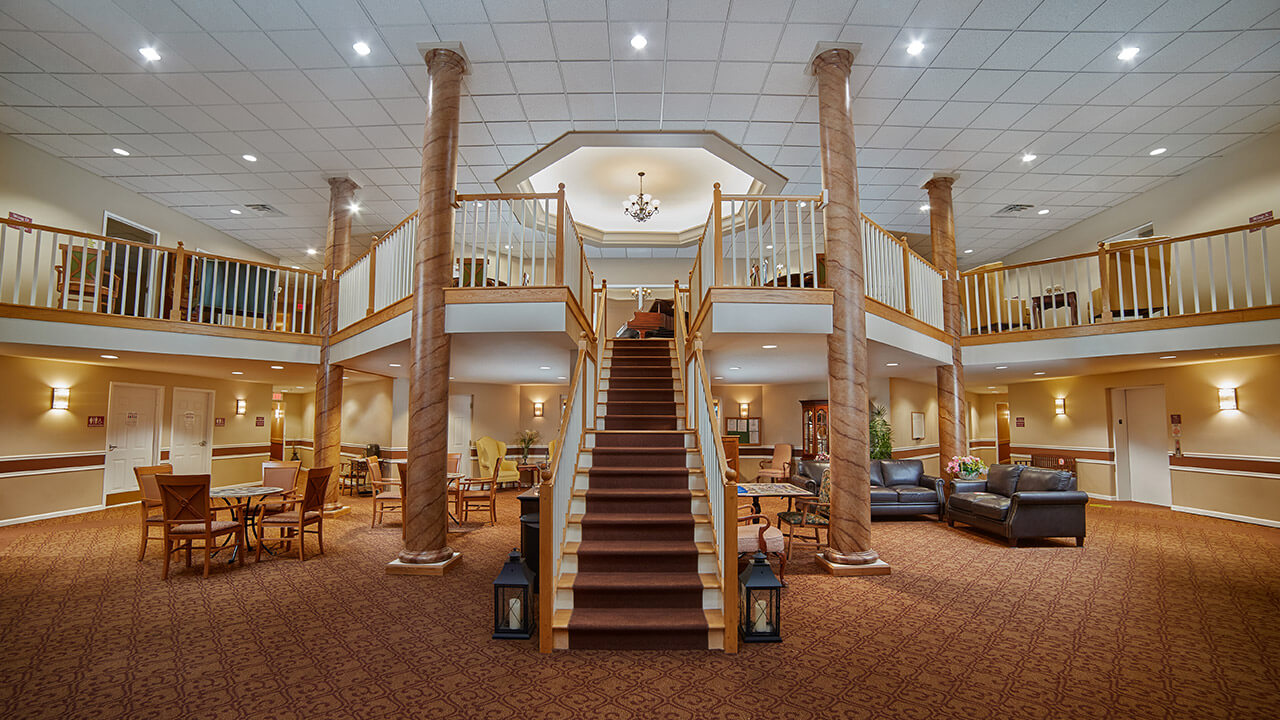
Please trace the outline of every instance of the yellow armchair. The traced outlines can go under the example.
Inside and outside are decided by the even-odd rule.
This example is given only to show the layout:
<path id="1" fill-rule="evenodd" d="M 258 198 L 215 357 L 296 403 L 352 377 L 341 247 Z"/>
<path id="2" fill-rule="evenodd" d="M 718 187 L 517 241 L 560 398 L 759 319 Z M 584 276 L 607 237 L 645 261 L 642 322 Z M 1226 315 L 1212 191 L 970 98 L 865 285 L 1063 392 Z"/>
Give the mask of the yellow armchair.
<path id="1" fill-rule="evenodd" d="M 494 470 L 495 462 L 499 463 L 498 471 L 496 476 L 498 484 L 509 483 L 519 483 L 520 476 L 516 461 L 505 459 L 507 445 L 490 437 L 486 436 L 476 440 L 477 455 L 480 468 L 480 477 L 485 478 L 494 477 Z"/>

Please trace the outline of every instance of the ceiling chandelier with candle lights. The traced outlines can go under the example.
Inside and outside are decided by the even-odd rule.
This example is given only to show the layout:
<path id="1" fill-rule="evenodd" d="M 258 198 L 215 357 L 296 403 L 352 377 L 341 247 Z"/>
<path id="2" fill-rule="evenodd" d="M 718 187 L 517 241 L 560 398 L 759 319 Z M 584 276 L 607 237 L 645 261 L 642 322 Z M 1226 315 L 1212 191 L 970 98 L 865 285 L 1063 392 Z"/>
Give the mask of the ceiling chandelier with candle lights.
<path id="1" fill-rule="evenodd" d="M 643 182 L 644 172 L 639 172 L 640 190 L 638 194 L 629 196 L 622 204 L 624 213 L 630 216 L 638 222 L 644 222 L 659 212 L 660 200 L 654 199 L 651 194 L 645 194 L 643 190 Z"/>

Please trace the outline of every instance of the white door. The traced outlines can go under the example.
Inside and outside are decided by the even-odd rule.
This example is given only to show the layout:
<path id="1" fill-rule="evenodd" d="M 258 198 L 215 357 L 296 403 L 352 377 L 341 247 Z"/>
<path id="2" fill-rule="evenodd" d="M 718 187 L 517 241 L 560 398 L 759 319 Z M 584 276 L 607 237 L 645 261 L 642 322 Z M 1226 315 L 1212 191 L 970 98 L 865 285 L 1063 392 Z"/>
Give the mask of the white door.
<path id="1" fill-rule="evenodd" d="M 133 467 L 157 464 L 159 447 L 158 418 L 161 411 L 162 387 L 111 383 L 109 389 L 108 414 L 106 433 L 107 441 L 104 481 L 104 503 L 107 495 L 138 490 Z"/>
<path id="2" fill-rule="evenodd" d="M 206 474 L 211 472 L 212 449 L 212 425 L 210 417 L 213 400 L 213 391 L 181 388 L 174 388 L 170 444 L 170 461 L 176 474 Z"/>
<path id="3" fill-rule="evenodd" d="M 461 470 L 471 476 L 472 472 L 470 464 L 470 453 L 472 418 L 472 395 L 450 395 L 449 400 L 448 445 L 448 452 L 461 454 L 463 459 Z"/>
<path id="4" fill-rule="evenodd" d="M 1126 450 L 1124 454 L 1127 465 L 1130 496 L 1133 501 L 1170 507 L 1172 500 L 1166 421 L 1165 390 L 1161 387 L 1128 388 L 1124 390 L 1124 417 Z"/>

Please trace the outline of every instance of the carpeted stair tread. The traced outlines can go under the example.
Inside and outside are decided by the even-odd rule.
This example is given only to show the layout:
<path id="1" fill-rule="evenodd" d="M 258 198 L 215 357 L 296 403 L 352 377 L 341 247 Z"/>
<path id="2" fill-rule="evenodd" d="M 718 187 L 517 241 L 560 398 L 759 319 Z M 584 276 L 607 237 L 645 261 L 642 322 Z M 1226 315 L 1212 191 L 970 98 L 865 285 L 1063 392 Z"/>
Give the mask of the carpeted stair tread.
<path id="1" fill-rule="evenodd" d="M 571 522 L 577 517 L 579 522 L 583 525 L 608 525 L 612 526 L 631 525 L 637 526 L 654 525 L 694 525 L 696 521 L 691 513 L 589 513 L 583 515 L 570 517 Z"/>
<path id="2" fill-rule="evenodd" d="M 644 540 L 611 541 L 607 540 L 585 540 L 577 543 L 576 554 L 580 556 L 605 555 L 612 556 L 664 556 L 700 554 L 702 550 L 697 543 L 690 541 Z"/>
<path id="3" fill-rule="evenodd" d="M 708 626 L 705 613 L 702 609 L 674 608 L 647 608 L 623 609 L 575 608 L 570 618 L 569 630 L 600 631 L 643 633 L 664 630 L 691 631 L 705 631 Z"/>
<path id="4" fill-rule="evenodd" d="M 571 586 L 575 591 L 589 591 L 594 590 L 613 591 L 626 589 L 645 592 L 660 591 L 701 591 L 709 582 L 696 573 L 635 572 L 579 572 L 573 578 Z"/>

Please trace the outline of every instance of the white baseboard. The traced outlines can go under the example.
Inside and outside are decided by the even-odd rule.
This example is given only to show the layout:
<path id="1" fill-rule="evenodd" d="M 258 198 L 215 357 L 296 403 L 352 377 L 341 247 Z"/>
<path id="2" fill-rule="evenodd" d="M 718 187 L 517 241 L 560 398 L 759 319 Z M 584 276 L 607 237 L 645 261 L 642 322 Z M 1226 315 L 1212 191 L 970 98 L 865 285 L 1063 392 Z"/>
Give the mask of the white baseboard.
<path id="1" fill-rule="evenodd" d="M 1280 521 L 1253 517 L 1189 507 L 1173 505 L 1169 507 L 1173 511 L 1212 517 L 1222 519 L 1253 524 L 1261 525 L 1269 527 L 1280 527 Z"/>
<path id="2" fill-rule="evenodd" d="M 0 520 L 0 527 L 8 526 L 48 519 L 104 510 L 108 506 L 100 504 L 95 506 L 90 506 L 59 511 L 4 520 Z"/>
<path id="3" fill-rule="evenodd" d="M 1118 499 L 1117 496 L 1111 495 L 1104 495 L 1090 492 L 1086 494 L 1092 499 L 1104 500 L 1111 501 L 1115 501 Z"/>

